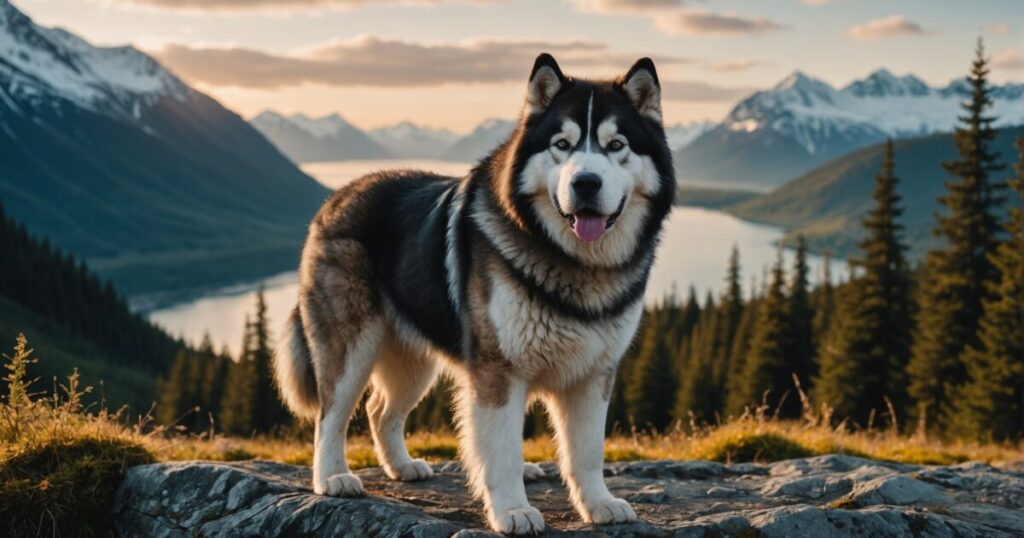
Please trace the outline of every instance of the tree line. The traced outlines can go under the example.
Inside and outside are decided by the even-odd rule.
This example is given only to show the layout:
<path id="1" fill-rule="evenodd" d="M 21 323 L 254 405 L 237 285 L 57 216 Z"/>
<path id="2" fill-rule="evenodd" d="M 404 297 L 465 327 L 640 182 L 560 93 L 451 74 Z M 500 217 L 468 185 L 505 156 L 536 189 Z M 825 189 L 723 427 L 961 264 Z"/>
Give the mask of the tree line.
<path id="1" fill-rule="evenodd" d="M 52 245 L 49 241 L 32 236 L 24 225 L 12 219 L 0 203 L 0 295 L 83 338 L 95 344 L 117 363 L 138 367 L 155 374 L 163 374 L 177 351 L 185 345 L 150 322 L 143 316 L 133 312 L 109 281 L 102 280 L 88 269 L 84 262 Z"/>
<path id="2" fill-rule="evenodd" d="M 685 300 L 673 295 L 646 310 L 636 341 L 620 366 L 609 412 L 609 428 L 637 427 L 657 430 L 719 423 L 761 407 L 783 418 L 798 418 L 806 405 L 828 405 L 833 415 L 861 428 L 885 425 L 910 429 L 926 425 L 931 431 L 978 439 L 1013 440 L 1024 433 L 1024 186 L 1024 141 L 1016 142 L 1021 155 L 1014 176 L 1007 184 L 1000 180 L 999 156 L 989 149 L 996 134 L 987 111 L 991 104 L 987 64 L 980 41 L 968 80 L 971 90 L 954 137 L 959 159 L 943 164 L 950 176 L 934 230 L 938 245 L 916 267 L 907 259 L 901 217 L 903 211 L 892 141 L 887 142 L 873 193 L 874 206 L 863 219 L 864 235 L 846 281 L 835 285 L 826 271 L 819 285 L 811 287 L 806 243 L 797 237 L 793 264 L 787 268 L 781 250 L 761 285 L 743 289 L 740 252 L 733 248 L 721 296 L 700 299 L 691 287 Z M 221 431 L 243 435 L 268 431 L 290 420 L 273 391 L 265 304 L 260 293 L 254 318 L 248 322 L 240 360 L 215 352 L 208 340 L 196 350 L 181 350 L 161 394 L 161 419 L 199 429 L 209 426 L 213 416 Z M 408 429 L 450 428 L 448 383 L 442 381 L 410 416 Z M 536 409 L 527 423 L 527 435 L 544 430 L 544 416 Z M 1000 219 L 1005 205 L 1010 205 L 1008 222 Z M 197 404 L 204 412 L 189 412 Z"/>

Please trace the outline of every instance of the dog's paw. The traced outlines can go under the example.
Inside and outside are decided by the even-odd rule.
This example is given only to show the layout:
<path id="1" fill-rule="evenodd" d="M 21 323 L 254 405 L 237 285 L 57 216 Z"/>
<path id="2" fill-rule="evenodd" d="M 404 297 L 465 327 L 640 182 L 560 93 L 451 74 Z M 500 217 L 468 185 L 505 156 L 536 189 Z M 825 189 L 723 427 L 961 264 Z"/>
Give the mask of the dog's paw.
<path id="1" fill-rule="evenodd" d="M 322 486 L 314 488 L 317 494 L 338 497 L 357 497 L 365 494 L 361 479 L 352 473 L 342 473 L 330 476 Z"/>
<path id="2" fill-rule="evenodd" d="M 635 512 L 627 501 L 619 498 L 612 498 L 588 507 L 590 522 L 597 524 L 613 524 L 630 522 L 638 520 Z"/>
<path id="3" fill-rule="evenodd" d="M 389 474 L 394 479 L 402 481 L 415 481 L 428 479 L 433 477 L 433 471 L 429 464 L 421 459 L 414 459 L 406 463 L 399 465 L 393 468 Z"/>
<path id="4" fill-rule="evenodd" d="M 523 473 L 525 481 L 534 481 L 546 476 L 545 472 L 538 464 L 526 462 L 523 467 L 524 473 Z"/>
<path id="5" fill-rule="evenodd" d="M 516 508 L 493 513 L 489 517 L 492 529 L 501 533 L 513 535 L 523 535 L 538 534 L 544 531 L 545 527 L 544 521 L 542 515 L 538 510 L 530 506 L 522 508 Z"/>

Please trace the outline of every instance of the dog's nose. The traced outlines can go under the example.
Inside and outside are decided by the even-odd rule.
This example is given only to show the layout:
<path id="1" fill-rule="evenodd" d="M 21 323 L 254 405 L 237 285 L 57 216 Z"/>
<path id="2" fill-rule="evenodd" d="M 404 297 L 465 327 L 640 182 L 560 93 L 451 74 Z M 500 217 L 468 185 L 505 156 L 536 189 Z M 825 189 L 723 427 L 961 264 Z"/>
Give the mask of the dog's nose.
<path id="1" fill-rule="evenodd" d="M 585 172 L 577 175 L 571 180 L 571 186 L 576 195 L 583 199 L 591 198 L 596 195 L 601 188 L 602 184 L 602 180 L 596 173 Z"/>

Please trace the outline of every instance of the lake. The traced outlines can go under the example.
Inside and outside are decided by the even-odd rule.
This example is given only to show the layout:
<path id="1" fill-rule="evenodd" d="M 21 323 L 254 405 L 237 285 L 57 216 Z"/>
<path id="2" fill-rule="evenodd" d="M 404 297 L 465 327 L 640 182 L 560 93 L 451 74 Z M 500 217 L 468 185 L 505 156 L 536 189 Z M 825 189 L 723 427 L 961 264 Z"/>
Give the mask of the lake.
<path id="1" fill-rule="evenodd" d="M 777 249 L 774 243 L 782 235 L 778 228 L 743 221 L 723 212 L 689 207 L 677 208 L 669 216 L 647 292 L 647 300 L 653 302 L 676 290 L 681 297 L 692 284 L 702 297 L 709 291 L 717 294 L 723 285 L 728 257 L 734 244 L 740 248 L 745 290 L 748 294 L 752 277 L 760 286 L 767 268 L 775 261 Z M 226 345 L 235 353 L 241 345 L 245 315 L 254 311 L 255 290 L 263 284 L 272 329 L 276 331 L 295 303 L 297 292 L 296 272 L 288 272 L 256 282 L 226 287 L 196 299 L 151 312 L 149 318 L 174 334 L 197 343 L 207 331 L 218 347 Z M 367 172 L 389 168 L 420 168 L 448 175 L 460 175 L 468 171 L 470 164 L 442 161 L 405 160 L 380 160 L 319 163 L 303 165 L 303 170 L 331 188 L 336 188 Z M 822 260 L 811 255 L 812 281 L 820 280 Z M 833 262 L 833 275 L 842 274 L 843 265 Z M 787 263 L 792 263 L 792 253 L 786 252 Z"/>

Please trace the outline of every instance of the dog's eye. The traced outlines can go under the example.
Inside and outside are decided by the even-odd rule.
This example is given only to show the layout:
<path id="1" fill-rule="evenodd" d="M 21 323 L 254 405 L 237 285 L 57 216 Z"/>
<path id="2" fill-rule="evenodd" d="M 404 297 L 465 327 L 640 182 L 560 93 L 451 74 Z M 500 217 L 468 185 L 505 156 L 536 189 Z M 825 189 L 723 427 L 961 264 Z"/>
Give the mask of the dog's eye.
<path id="1" fill-rule="evenodd" d="M 608 149 L 613 152 L 616 152 L 622 150 L 626 144 L 622 141 L 618 139 L 615 139 L 608 143 Z"/>
<path id="2" fill-rule="evenodd" d="M 553 144 L 555 148 L 562 151 L 566 151 L 570 149 L 570 144 L 568 140 L 563 138 L 564 139 L 560 139 Z"/>

